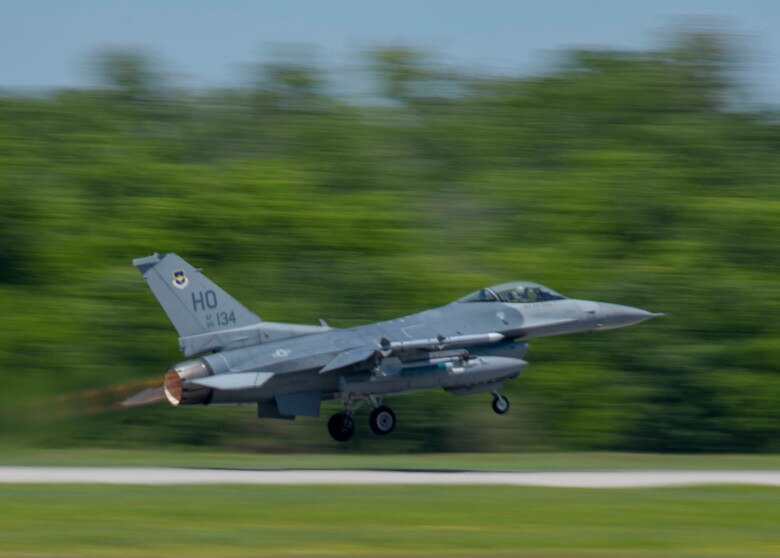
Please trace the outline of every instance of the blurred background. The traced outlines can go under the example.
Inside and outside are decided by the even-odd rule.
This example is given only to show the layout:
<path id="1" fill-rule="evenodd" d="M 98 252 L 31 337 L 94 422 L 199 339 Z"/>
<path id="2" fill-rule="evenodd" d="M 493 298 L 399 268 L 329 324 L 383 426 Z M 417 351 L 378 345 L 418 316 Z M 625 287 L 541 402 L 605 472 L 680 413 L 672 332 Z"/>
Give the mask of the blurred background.
<path id="1" fill-rule="evenodd" d="M 298 2 L 274 7 L 252 2 L 8 2 L 0 6 L 0 305 L 1 447 L 190 447 L 271 452 L 411 452 L 601 450 L 672 452 L 780 452 L 780 110 L 780 41 L 770 26 L 780 15 L 774 2 L 545 3 L 543 7 L 496 1 L 466 6 L 442 2 L 366 6 L 357 2 Z M 483 286 L 516 279 L 539 281 L 569 296 L 643 307 L 669 316 L 623 331 L 533 341 L 525 376 L 507 386 L 513 412 L 497 418 L 485 396 L 461 399 L 433 390 L 390 399 L 400 419 L 394 435 L 382 440 L 363 433 L 347 446 L 331 442 L 323 419 L 257 421 L 254 407 L 117 409 L 116 401 L 161 379 L 167 365 L 180 360 L 175 332 L 130 261 L 136 257 L 175 250 L 265 320 L 354 326 L 439 306 Z"/>

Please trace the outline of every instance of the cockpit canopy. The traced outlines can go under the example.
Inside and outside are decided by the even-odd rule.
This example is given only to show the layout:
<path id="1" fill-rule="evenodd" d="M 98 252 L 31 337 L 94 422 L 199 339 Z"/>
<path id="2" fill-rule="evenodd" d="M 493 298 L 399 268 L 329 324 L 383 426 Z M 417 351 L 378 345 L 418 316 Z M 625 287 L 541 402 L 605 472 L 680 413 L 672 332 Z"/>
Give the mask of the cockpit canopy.
<path id="1" fill-rule="evenodd" d="M 490 287 L 481 289 L 458 300 L 457 302 L 491 302 L 526 303 L 542 302 L 556 300 L 562 300 L 567 298 L 557 292 L 542 285 L 536 283 L 524 281 L 504 283 Z"/>

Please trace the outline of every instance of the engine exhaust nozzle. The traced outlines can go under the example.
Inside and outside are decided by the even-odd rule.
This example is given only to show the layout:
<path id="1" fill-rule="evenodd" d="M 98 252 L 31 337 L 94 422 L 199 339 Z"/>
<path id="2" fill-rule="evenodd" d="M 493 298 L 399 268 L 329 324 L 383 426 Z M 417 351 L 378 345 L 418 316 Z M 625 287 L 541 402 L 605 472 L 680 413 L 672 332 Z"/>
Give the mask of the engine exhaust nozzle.
<path id="1" fill-rule="evenodd" d="M 164 389 L 166 397 L 172 405 L 208 404 L 214 392 L 209 388 L 190 383 L 189 380 L 210 376 L 212 371 L 204 359 L 196 359 L 175 364 L 168 369 L 164 377 Z"/>

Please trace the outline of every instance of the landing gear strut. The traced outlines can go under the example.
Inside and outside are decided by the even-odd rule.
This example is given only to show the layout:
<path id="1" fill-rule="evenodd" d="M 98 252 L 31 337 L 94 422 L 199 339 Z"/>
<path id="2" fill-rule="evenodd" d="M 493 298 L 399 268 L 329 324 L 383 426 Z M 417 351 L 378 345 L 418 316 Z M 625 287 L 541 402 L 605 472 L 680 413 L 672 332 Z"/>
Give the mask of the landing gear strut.
<path id="1" fill-rule="evenodd" d="M 492 403 L 492 407 L 495 413 L 502 415 L 508 412 L 510 406 L 507 398 L 503 396 L 498 393 L 493 393 L 494 397 Z"/>

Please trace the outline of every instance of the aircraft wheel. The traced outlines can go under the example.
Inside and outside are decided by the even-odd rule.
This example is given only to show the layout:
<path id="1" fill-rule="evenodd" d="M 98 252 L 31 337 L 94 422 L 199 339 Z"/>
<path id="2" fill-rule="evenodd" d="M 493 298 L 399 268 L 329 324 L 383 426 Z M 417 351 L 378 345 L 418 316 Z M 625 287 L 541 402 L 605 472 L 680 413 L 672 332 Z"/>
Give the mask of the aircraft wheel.
<path id="1" fill-rule="evenodd" d="M 509 400 L 505 397 L 498 395 L 494 397 L 492 403 L 492 407 L 495 413 L 502 415 L 508 412 L 510 406 L 509 404 Z"/>
<path id="2" fill-rule="evenodd" d="M 378 435 L 387 435 L 395 428 L 396 420 L 394 413 L 389 407 L 381 406 L 372 411 L 369 420 L 370 427 L 373 432 Z"/>
<path id="3" fill-rule="evenodd" d="M 339 413 L 334 415 L 329 419 L 328 428 L 330 434 L 334 440 L 341 442 L 345 442 L 351 439 L 354 433 L 355 427 L 353 418 L 348 413 Z"/>

